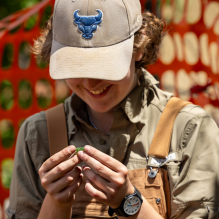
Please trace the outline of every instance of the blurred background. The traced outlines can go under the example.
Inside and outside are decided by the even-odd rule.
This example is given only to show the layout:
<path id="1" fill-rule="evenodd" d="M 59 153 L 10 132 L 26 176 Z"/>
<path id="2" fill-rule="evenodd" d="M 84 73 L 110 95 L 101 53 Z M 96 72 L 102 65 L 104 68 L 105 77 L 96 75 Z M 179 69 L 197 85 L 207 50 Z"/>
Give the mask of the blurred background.
<path id="1" fill-rule="evenodd" d="M 52 13 L 54 0 L 0 0 L 0 219 L 5 219 L 4 209 L 8 206 L 9 189 L 11 178 L 15 148 L 16 137 L 20 126 L 25 119 L 33 114 L 46 109 L 64 101 L 71 93 L 64 81 L 53 81 L 49 76 L 47 64 L 36 60 L 32 54 L 30 54 L 29 47 L 39 35 L 40 29 Z M 141 0 L 143 10 L 146 9 L 154 13 L 160 18 L 166 21 L 168 33 L 163 42 L 161 47 L 159 61 L 154 65 L 149 67 L 148 71 L 152 73 L 156 79 L 160 81 L 159 87 L 181 98 L 192 102 L 203 107 L 212 117 L 219 127 L 219 17 L 219 0 Z"/>

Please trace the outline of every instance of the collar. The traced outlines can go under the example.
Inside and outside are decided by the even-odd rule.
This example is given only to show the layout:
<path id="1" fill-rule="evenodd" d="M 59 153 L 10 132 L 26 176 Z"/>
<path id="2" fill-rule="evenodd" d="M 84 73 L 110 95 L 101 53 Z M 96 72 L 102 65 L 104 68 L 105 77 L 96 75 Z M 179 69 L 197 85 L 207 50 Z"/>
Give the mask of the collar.
<path id="1" fill-rule="evenodd" d="M 136 123 L 140 121 L 143 115 L 145 106 L 147 103 L 148 95 L 150 95 L 149 93 L 149 89 L 155 85 L 159 83 L 149 72 L 142 68 L 138 70 L 141 71 L 141 76 L 140 80 L 141 84 L 136 86 L 130 94 L 122 101 L 120 105 L 128 117 L 131 122 Z"/>

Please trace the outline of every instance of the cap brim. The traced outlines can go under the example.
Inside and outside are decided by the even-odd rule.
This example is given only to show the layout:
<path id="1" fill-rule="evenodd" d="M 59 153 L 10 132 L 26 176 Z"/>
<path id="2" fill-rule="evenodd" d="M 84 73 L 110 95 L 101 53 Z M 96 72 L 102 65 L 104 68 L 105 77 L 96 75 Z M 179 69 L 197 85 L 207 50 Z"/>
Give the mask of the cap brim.
<path id="1" fill-rule="evenodd" d="M 53 39 L 52 45 L 52 49 L 50 59 L 50 76 L 54 79 L 84 78 L 89 78 L 96 79 L 117 81 L 123 79 L 127 75 L 130 65 L 132 57 L 133 50 L 134 36 L 124 41 L 114 45 L 105 47 L 92 48 L 84 48 L 72 47 L 64 45 L 58 42 Z"/>

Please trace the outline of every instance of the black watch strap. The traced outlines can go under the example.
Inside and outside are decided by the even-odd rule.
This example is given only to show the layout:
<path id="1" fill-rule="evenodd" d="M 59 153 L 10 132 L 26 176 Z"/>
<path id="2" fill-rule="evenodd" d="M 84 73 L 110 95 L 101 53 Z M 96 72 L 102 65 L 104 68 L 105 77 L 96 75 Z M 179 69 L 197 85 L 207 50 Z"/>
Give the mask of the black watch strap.
<path id="1" fill-rule="evenodd" d="M 108 212 L 109 216 L 113 216 L 114 212 L 114 210 L 109 206 Z"/>
<path id="2" fill-rule="evenodd" d="M 108 212 L 109 216 L 113 216 L 115 212 L 116 209 L 114 209 L 109 206 Z M 120 214 L 116 213 L 117 216 L 123 216 L 123 213 L 121 211 Z M 117 211 L 120 211 L 120 209 L 117 209 Z M 121 215 L 120 215 L 121 214 Z"/>
<path id="3" fill-rule="evenodd" d="M 116 209 L 114 209 L 109 206 L 108 212 L 109 216 L 113 216 L 114 214 L 115 212 L 117 216 L 129 217 L 131 215 L 126 214 L 122 209 L 123 209 L 123 205 L 126 197 L 131 196 L 129 195 L 125 197 L 120 206 Z M 141 201 L 142 204 L 143 200 L 141 197 L 141 194 L 135 186 L 134 185 L 135 190 L 134 194 L 138 194 L 137 195 Z"/>
<path id="4" fill-rule="evenodd" d="M 115 212 L 117 216 L 120 216 L 126 217 L 130 216 L 128 215 L 124 212 L 119 209 L 120 208 L 114 209 L 109 206 L 108 212 L 109 216 L 113 216 Z"/>

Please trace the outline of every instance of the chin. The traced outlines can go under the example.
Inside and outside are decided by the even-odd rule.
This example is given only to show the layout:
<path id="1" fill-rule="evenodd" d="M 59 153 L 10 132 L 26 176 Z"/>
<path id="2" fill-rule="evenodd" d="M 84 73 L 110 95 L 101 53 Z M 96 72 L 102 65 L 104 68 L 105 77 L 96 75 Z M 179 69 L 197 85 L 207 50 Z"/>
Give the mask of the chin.
<path id="1" fill-rule="evenodd" d="M 92 107 L 93 110 L 99 113 L 105 113 L 109 111 L 111 110 L 109 109 L 101 109 L 97 108 L 99 109 L 93 108 Z"/>
<path id="2" fill-rule="evenodd" d="M 105 113 L 111 110 L 112 108 L 113 107 L 99 106 L 90 106 L 91 109 L 99 113 Z"/>

